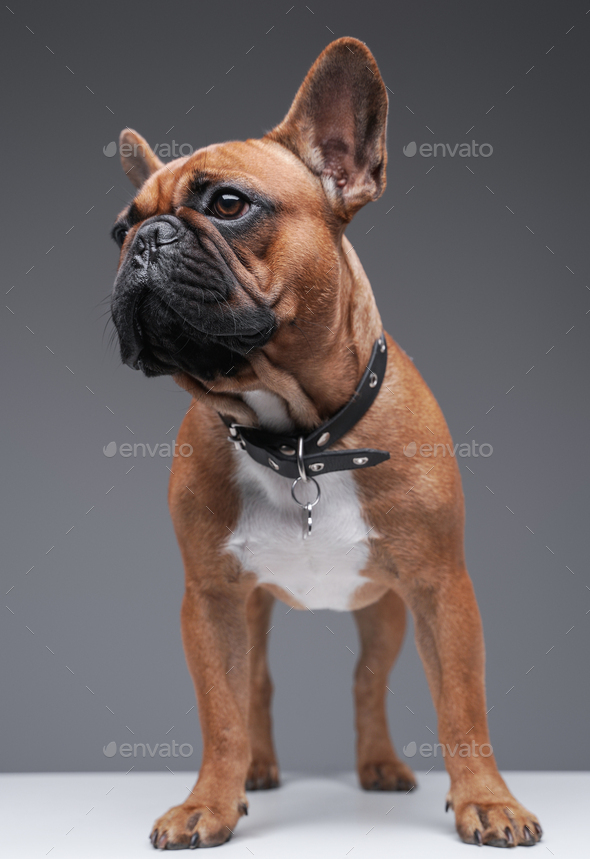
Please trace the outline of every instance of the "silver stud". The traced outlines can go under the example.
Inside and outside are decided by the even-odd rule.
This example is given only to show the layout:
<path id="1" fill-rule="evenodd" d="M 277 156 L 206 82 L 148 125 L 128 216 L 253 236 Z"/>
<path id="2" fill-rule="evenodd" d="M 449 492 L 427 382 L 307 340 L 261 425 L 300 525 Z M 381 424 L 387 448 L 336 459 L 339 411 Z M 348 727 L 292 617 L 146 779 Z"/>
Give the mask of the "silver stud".
<path id="1" fill-rule="evenodd" d="M 268 460 L 269 465 L 276 471 L 278 471 L 280 467 L 270 456 Z"/>
<path id="2" fill-rule="evenodd" d="M 229 430 L 230 435 L 235 438 L 238 434 L 238 431 L 235 425 L 230 425 Z"/>
<path id="3" fill-rule="evenodd" d="M 285 455 L 291 456 L 295 454 L 295 450 L 292 448 L 286 445 L 281 445 L 279 449 Z"/>
<path id="4" fill-rule="evenodd" d="M 329 441 L 330 437 L 330 433 L 328 432 L 324 432 L 319 438 L 317 442 L 318 447 L 319 446 L 324 446 Z"/>
<path id="5" fill-rule="evenodd" d="M 377 385 L 378 381 L 378 377 L 377 376 L 374 372 L 371 372 L 370 375 L 369 383 L 369 387 L 373 388 Z"/>
<path id="6" fill-rule="evenodd" d="M 385 340 L 383 339 L 379 341 L 379 344 L 380 352 L 385 352 L 386 346 Z"/>
<path id="7" fill-rule="evenodd" d="M 309 466 L 309 470 L 316 473 L 322 471 L 324 467 L 324 463 L 314 463 L 310 465 Z"/>
<path id="8" fill-rule="evenodd" d="M 353 463 L 360 466 L 365 465 L 368 461 L 368 457 L 364 456 L 362 457 L 354 457 L 353 459 Z"/>

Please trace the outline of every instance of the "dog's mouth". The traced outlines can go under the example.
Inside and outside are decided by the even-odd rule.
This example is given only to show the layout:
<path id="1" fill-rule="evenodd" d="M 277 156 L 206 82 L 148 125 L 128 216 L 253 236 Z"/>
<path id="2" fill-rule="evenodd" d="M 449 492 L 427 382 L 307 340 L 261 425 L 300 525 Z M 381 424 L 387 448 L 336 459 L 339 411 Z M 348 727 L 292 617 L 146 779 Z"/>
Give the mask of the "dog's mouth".
<path id="1" fill-rule="evenodd" d="M 265 345 L 274 333 L 275 325 L 274 319 L 257 320 L 267 326 L 247 329 L 217 330 L 220 320 L 216 318 L 208 320 L 206 315 L 200 314 L 197 322 L 191 320 L 191 314 L 177 310 L 173 301 L 166 302 L 149 292 L 136 302 L 132 311 L 133 340 L 121 339 L 122 356 L 125 363 L 149 376 L 172 375 L 182 371 L 201 379 L 209 380 L 217 375 L 233 376 L 246 364 L 248 353 Z M 242 320 L 243 325 L 250 320 Z"/>
<path id="2" fill-rule="evenodd" d="M 123 362 L 148 376 L 173 375 L 181 371 L 207 382 L 220 374 L 234 376 L 247 362 L 249 353 L 265 345 L 275 332 L 277 325 L 275 315 L 262 296 L 253 292 L 250 273 L 243 275 L 242 266 L 232 253 L 216 253 L 217 247 L 208 234 L 204 239 L 172 215 L 146 221 L 136 235 L 120 267 L 113 292 L 112 315 L 118 334 Z M 242 287 L 240 275 L 249 277 L 248 291 Z"/>

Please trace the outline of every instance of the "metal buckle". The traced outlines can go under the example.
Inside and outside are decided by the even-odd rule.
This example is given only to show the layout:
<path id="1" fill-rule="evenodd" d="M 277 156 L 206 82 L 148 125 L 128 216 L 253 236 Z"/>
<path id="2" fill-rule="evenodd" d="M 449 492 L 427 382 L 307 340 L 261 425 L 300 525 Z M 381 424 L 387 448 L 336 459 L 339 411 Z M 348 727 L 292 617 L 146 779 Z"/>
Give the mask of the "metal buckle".
<path id="1" fill-rule="evenodd" d="M 231 424 L 229 428 L 230 435 L 226 438 L 229 442 L 233 443 L 235 450 L 245 450 L 246 448 L 245 443 L 240 434 L 235 424 Z"/>

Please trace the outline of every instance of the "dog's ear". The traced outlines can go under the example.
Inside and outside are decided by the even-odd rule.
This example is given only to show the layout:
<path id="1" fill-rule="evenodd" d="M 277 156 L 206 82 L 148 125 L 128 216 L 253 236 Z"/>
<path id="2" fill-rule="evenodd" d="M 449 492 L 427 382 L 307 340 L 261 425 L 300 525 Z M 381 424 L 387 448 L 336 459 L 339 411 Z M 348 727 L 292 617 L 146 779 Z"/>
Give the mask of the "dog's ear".
<path id="1" fill-rule="evenodd" d="M 379 198 L 385 187 L 386 159 L 386 129 L 388 102 L 386 89 L 373 56 L 363 42 L 350 38 L 341 38 L 331 43 L 318 58 L 304 80 L 285 119 L 265 137 L 282 144 L 298 156 L 314 174 L 319 176 L 336 213 L 347 222 L 363 204 Z"/>
<path id="2" fill-rule="evenodd" d="M 125 128 L 121 133 L 119 140 L 119 150 L 123 169 L 135 187 L 139 189 L 151 175 L 163 166 L 163 162 L 158 158 L 144 138 L 132 129 Z"/>

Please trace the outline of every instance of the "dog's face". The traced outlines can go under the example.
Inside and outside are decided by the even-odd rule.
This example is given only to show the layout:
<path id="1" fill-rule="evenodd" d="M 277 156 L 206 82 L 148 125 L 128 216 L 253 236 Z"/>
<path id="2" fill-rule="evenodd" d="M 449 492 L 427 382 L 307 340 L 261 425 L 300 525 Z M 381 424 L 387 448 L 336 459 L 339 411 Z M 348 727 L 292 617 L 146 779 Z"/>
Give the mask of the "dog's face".
<path id="1" fill-rule="evenodd" d="M 203 380 L 211 380 L 219 374 L 235 375 L 244 367 L 249 353 L 264 346 L 279 329 L 298 318 L 305 295 L 293 287 L 297 284 L 311 284 L 317 263 L 317 246 L 309 240 L 309 231 L 327 250 L 334 242 L 326 223 L 330 215 L 321 184 L 299 160 L 277 143 L 250 141 L 212 146 L 157 170 L 142 186 L 132 204 L 120 215 L 112 234 L 122 244 L 121 261 L 114 288 L 112 311 L 120 338 L 123 361 L 151 375 L 173 374 L 180 369 Z M 300 249 L 296 255 L 289 252 L 294 246 Z"/>
<path id="2" fill-rule="evenodd" d="M 379 196 L 385 185 L 385 129 L 387 106 L 385 88 L 372 57 L 362 43 L 342 38 L 328 47 L 313 66 L 284 121 L 265 138 L 210 146 L 164 166 L 141 137 L 128 129 L 120 135 L 123 167 L 139 191 L 133 201 L 120 215 L 111 234 L 122 250 L 112 298 L 112 311 L 124 362 L 150 376 L 183 373 L 203 381 L 247 378 L 251 353 L 264 349 L 277 359 L 303 347 L 302 327 L 330 326 L 338 309 L 339 251 L 343 228 L 360 205 Z"/>

